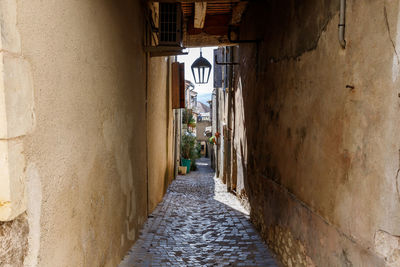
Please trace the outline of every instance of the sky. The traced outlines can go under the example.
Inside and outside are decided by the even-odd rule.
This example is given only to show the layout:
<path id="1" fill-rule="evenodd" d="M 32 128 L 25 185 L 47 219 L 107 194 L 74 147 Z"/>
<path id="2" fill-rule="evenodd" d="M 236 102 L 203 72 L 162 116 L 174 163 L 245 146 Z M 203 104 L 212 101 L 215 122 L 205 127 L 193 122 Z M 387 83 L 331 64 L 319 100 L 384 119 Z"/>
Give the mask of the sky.
<path id="1" fill-rule="evenodd" d="M 191 69 L 192 64 L 200 55 L 200 48 L 188 48 L 188 55 L 182 55 L 178 56 L 178 61 L 184 63 L 185 63 L 185 79 L 191 81 L 195 86 L 194 91 L 198 92 L 198 101 L 208 104 L 205 102 L 210 99 L 213 88 L 213 76 L 214 72 L 213 65 L 214 60 L 213 59 L 213 50 L 218 47 L 206 47 L 202 49 L 202 53 L 203 57 L 207 59 L 211 63 L 212 67 L 209 82 L 206 84 L 195 84 Z"/>

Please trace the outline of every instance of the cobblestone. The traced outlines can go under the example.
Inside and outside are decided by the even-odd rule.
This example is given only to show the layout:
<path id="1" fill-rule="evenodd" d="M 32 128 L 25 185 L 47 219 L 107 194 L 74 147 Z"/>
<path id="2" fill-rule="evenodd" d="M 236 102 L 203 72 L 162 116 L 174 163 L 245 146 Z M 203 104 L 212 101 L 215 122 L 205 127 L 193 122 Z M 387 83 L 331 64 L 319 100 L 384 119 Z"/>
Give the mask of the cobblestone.
<path id="1" fill-rule="evenodd" d="M 143 229 L 139 238 L 119 267 L 146 266 L 264 266 L 278 266 L 249 220 L 249 214 L 242 206 L 235 196 L 227 192 L 224 185 L 218 179 L 214 179 L 214 174 L 209 166 L 209 161 L 201 158 L 198 162 L 199 170 L 184 176 L 178 176 L 170 186 L 163 200 L 149 217 Z"/>

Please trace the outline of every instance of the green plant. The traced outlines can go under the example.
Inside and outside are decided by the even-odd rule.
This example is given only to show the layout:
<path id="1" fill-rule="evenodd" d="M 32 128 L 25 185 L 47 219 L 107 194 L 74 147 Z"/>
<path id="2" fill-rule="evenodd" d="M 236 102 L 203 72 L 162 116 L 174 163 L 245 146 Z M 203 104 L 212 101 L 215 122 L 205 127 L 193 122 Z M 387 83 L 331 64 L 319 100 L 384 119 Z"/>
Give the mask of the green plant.
<path id="1" fill-rule="evenodd" d="M 192 117 L 188 124 L 188 126 L 193 127 L 193 128 L 196 127 L 196 122 L 194 118 Z"/>
<path id="2" fill-rule="evenodd" d="M 191 171 L 196 171 L 198 169 L 196 163 L 196 159 L 197 159 L 201 157 L 201 144 L 197 142 L 195 145 L 194 149 L 192 150 L 191 161 Z"/>
<path id="3" fill-rule="evenodd" d="M 212 144 L 216 144 L 216 140 L 215 136 L 213 136 L 209 138 L 209 143 Z"/>
<path id="4" fill-rule="evenodd" d="M 196 163 L 196 159 L 192 159 L 191 161 L 191 165 L 190 170 L 192 171 L 196 171 L 198 169 Z"/>
<path id="5" fill-rule="evenodd" d="M 196 141 L 196 137 L 189 133 L 185 133 L 182 137 L 181 142 L 181 157 L 185 159 L 190 159 L 191 161 L 191 165 L 190 170 L 194 171 L 197 170 L 196 161 L 196 159 L 200 157 L 201 153 L 201 145 Z"/>
<path id="6" fill-rule="evenodd" d="M 193 115 L 192 110 L 186 109 L 184 109 L 182 113 L 182 124 L 187 125 L 195 128 L 196 122 Z M 192 126 L 193 125 L 195 126 Z"/>
<path id="7" fill-rule="evenodd" d="M 188 115 L 188 110 L 185 108 L 182 112 L 182 124 L 186 124 L 188 123 L 188 119 L 189 113 Z"/>
<path id="8" fill-rule="evenodd" d="M 201 156 L 201 144 L 199 141 L 196 145 L 196 154 L 197 158 L 200 158 Z"/>
<path id="9" fill-rule="evenodd" d="M 186 159 L 191 159 L 195 158 L 195 151 L 196 137 L 188 133 L 182 135 L 181 144 L 181 157 L 185 158 Z"/>

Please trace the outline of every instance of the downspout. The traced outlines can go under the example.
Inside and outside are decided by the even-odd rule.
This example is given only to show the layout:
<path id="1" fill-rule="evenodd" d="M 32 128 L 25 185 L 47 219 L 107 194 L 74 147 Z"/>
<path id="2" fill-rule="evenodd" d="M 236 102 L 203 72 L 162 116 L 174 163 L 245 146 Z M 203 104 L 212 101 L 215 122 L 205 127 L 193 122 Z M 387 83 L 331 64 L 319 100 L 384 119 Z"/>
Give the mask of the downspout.
<path id="1" fill-rule="evenodd" d="M 146 215 L 147 217 L 150 213 L 149 208 L 149 174 L 148 176 L 149 170 L 149 158 L 148 153 L 149 149 L 148 140 L 148 98 L 149 76 L 149 68 L 150 54 L 149 52 L 145 52 L 145 71 L 146 69 L 145 76 L 145 118 L 146 138 L 145 142 L 146 152 L 146 158 L 145 162 L 146 174 Z M 149 27 L 147 23 L 146 22 L 145 31 L 145 40 L 146 46 L 151 42 L 150 40 L 148 28 Z"/>
<path id="2" fill-rule="evenodd" d="M 226 174 L 226 178 L 228 192 L 232 192 L 232 177 L 231 173 L 232 155 L 232 134 L 231 136 L 232 130 L 231 132 L 232 126 L 232 101 L 233 85 L 232 87 L 233 79 L 233 65 L 229 65 L 228 67 L 227 65 L 228 71 L 228 80 L 229 82 L 227 90 L 228 90 L 228 109 L 227 134 L 227 138 L 226 143 L 227 141 L 226 162 L 227 162 L 226 167 L 227 167 Z M 233 51 L 234 47 L 233 46 L 228 48 L 229 54 L 228 52 L 229 61 L 233 63 Z"/>
<path id="3" fill-rule="evenodd" d="M 340 8 L 339 21 L 338 30 L 339 42 L 342 48 L 345 49 L 346 45 L 345 36 L 345 14 L 346 4 L 346 0 L 340 0 Z"/>
<path id="4" fill-rule="evenodd" d="M 216 132 L 220 132 L 219 126 L 220 122 L 219 113 L 219 89 L 217 86 L 216 91 L 216 128 Z M 216 157 L 215 161 L 216 173 L 216 177 L 220 178 L 219 177 L 219 156 L 219 150 L 220 150 L 218 146 L 218 141 L 215 146 L 216 150 Z"/>
<path id="5" fill-rule="evenodd" d="M 175 179 L 177 177 L 178 173 L 178 166 L 180 166 L 179 158 L 180 152 L 180 142 L 179 144 L 180 138 L 180 134 L 179 136 L 180 128 L 180 116 L 179 109 L 173 109 L 174 113 L 173 115 L 174 125 L 174 151 L 174 175 L 173 179 Z M 177 57 L 175 56 L 171 63 L 170 61 L 169 68 L 173 67 L 172 66 L 172 63 L 177 61 Z"/>

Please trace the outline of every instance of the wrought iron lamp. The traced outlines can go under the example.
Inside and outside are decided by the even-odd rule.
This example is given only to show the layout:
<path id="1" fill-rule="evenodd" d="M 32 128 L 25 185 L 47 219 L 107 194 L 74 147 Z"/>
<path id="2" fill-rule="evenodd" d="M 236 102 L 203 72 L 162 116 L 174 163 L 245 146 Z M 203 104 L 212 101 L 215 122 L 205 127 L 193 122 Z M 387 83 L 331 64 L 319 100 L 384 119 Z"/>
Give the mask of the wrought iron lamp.
<path id="1" fill-rule="evenodd" d="M 194 62 L 191 66 L 193 76 L 196 84 L 204 84 L 208 83 L 211 71 L 211 67 L 212 67 L 209 61 L 203 57 L 202 56 L 202 52 L 200 49 L 200 57 L 194 61 Z"/>

